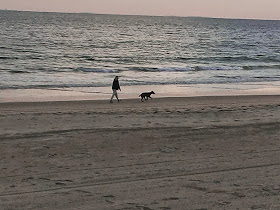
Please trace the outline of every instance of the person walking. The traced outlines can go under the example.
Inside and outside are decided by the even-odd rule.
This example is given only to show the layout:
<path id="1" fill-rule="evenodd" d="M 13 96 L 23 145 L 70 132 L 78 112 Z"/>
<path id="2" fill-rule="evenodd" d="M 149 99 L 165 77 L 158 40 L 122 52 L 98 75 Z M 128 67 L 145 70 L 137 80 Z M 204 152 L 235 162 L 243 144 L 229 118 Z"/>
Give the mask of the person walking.
<path id="1" fill-rule="evenodd" d="M 118 90 L 122 91 L 121 90 L 118 79 L 120 78 L 118 77 L 117 75 L 114 79 L 112 86 L 112 91 L 113 91 L 110 102 L 111 104 L 113 101 L 114 95 L 119 103 L 119 101 L 120 101 L 118 97 L 117 90 Z"/>

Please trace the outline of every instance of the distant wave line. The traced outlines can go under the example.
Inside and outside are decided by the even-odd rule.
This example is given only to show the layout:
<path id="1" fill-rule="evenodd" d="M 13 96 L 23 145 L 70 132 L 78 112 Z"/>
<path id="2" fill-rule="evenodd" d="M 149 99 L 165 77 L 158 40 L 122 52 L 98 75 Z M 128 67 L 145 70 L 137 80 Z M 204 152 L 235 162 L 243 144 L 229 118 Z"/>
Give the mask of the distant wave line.
<path id="1" fill-rule="evenodd" d="M 255 65 L 249 66 L 204 66 L 182 67 L 144 67 L 146 66 L 140 67 L 126 67 L 122 69 L 99 68 L 83 67 L 74 68 L 68 67 L 58 67 L 51 69 L 46 69 L 41 67 L 35 68 L 37 67 L 33 67 L 29 69 L 23 70 L 13 70 L 1 69 L 0 67 L 0 71 L 5 72 L 5 71 L 14 74 L 36 73 L 36 71 L 41 72 L 59 72 L 57 73 L 66 72 L 73 72 L 96 73 L 119 73 L 125 71 L 149 72 L 179 72 L 202 71 L 221 71 L 244 70 L 259 70 L 268 69 L 266 70 L 280 69 L 280 65 L 259 65 L 253 66 Z"/>
<path id="2" fill-rule="evenodd" d="M 220 78 L 220 80 L 203 80 L 198 81 L 194 80 L 188 81 L 168 81 L 164 82 L 160 81 L 159 82 L 153 81 L 149 81 L 123 80 L 122 82 L 122 86 L 126 86 L 157 85 L 188 85 L 211 84 L 232 84 L 236 83 L 259 82 L 267 82 L 280 81 L 280 76 L 257 76 L 250 78 L 245 78 L 237 76 L 214 76 L 214 78 Z M 98 82 L 100 83 L 94 83 L 72 84 L 63 84 L 59 83 L 47 85 L 43 84 L 31 85 L 1 85 L 0 83 L 0 90 L 17 89 L 42 89 L 65 88 L 83 88 L 106 87 L 110 87 L 112 83 L 104 83 Z"/>

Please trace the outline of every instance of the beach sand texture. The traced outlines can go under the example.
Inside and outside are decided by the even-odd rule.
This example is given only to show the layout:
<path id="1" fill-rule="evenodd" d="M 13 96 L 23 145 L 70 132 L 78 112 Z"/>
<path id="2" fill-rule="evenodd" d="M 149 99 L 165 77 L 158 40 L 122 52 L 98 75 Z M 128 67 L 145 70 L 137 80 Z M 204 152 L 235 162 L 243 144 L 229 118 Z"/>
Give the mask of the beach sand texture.
<path id="1" fill-rule="evenodd" d="M 18 103 L 0 103 L 0 178 L 0 209 L 181 209 L 280 209 L 280 151 L 279 147 L 280 133 L 280 96 L 226 96 L 221 97 L 157 98 L 142 103 L 138 100 L 130 99 L 111 104 L 107 101 L 89 101 Z"/>

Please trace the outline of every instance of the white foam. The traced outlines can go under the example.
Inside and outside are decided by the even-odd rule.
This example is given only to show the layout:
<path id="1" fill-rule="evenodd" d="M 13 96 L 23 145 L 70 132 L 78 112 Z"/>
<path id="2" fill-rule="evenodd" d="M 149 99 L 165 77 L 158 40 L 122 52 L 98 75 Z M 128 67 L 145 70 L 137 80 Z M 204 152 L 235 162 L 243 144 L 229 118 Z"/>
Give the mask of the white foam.
<path id="1" fill-rule="evenodd" d="M 196 65 L 195 70 L 199 70 L 197 71 L 202 70 L 240 70 L 244 69 L 242 67 L 234 66 L 197 66 Z"/>
<path id="2" fill-rule="evenodd" d="M 119 71 L 117 70 L 110 69 L 94 68 L 84 68 L 82 67 L 77 69 L 80 71 L 85 72 L 101 73 L 115 73 Z"/>
<path id="3" fill-rule="evenodd" d="M 169 67 L 165 68 L 158 68 L 158 71 L 188 71 L 193 70 L 189 67 Z"/>

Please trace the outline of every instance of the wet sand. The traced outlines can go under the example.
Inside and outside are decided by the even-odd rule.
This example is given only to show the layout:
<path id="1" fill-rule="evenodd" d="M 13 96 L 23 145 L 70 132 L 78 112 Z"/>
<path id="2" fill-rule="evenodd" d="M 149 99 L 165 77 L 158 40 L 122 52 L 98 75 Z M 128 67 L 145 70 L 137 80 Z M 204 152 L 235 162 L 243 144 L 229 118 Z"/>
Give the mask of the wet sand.
<path id="1" fill-rule="evenodd" d="M 247 95 L 280 95 L 280 84 L 279 80 L 274 82 L 235 83 L 229 84 L 228 83 L 222 84 L 191 84 L 185 85 L 181 84 L 173 85 L 147 85 L 121 86 L 123 90 L 118 92 L 120 99 L 133 99 L 138 98 L 141 93 L 153 91 L 156 93 L 155 98 L 178 97 L 190 97 L 213 96 L 234 96 L 238 95 L 242 96 Z M 0 103 L 7 102 L 34 102 L 57 101 L 69 101 L 92 100 L 109 100 L 112 94 L 111 86 L 109 87 L 80 87 L 66 88 L 22 89 L 0 89 Z"/>
<path id="2" fill-rule="evenodd" d="M 280 162 L 279 138 L 280 134 L 280 96 L 221 96 L 215 97 L 157 98 L 141 103 L 139 99 L 127 99 L 111 104 L 107 100 L 85 101 L 75 101 L 0 103 L 0 199 L 1 209 L 170 209 L 280 209 L 280 184 L 279 180 Z"/>

